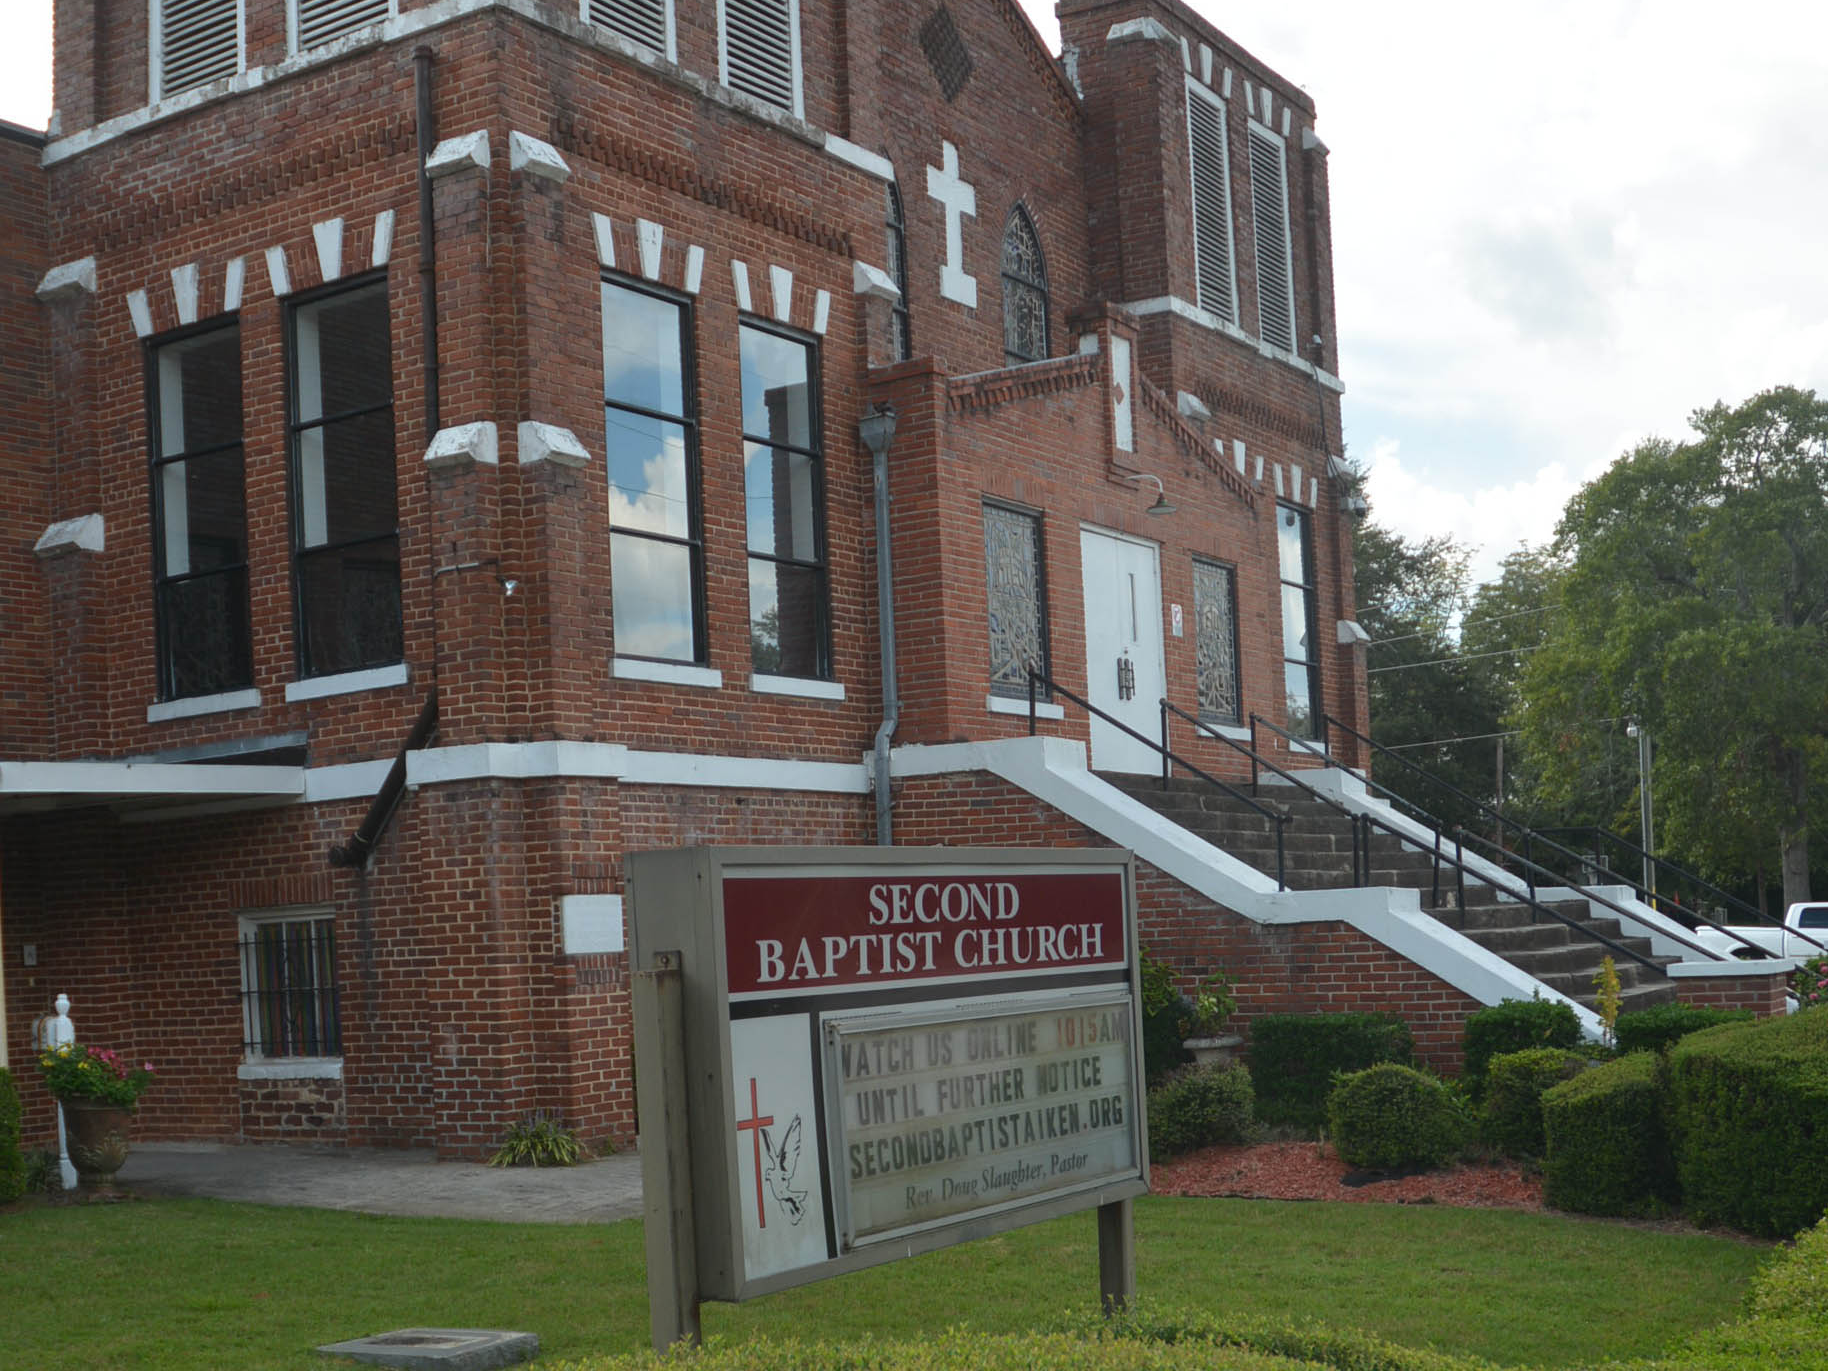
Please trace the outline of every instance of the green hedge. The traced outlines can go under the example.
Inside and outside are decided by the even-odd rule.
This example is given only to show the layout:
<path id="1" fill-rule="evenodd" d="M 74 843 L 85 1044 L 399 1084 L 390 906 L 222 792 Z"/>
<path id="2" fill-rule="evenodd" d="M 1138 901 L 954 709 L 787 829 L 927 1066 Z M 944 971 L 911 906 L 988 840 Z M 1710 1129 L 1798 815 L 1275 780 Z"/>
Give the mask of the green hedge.
<path id="1" fill-rule="evenodd" d="M 1598 1215 L 1652 1215 L 1661 1213 L 1676 1197 L 1673 1165 L 1664 1125 L 1658 1056 L 1640 1052 L 1594 1068 L 1549 1089 L 1541 1098 L 1546 1147 L 1543 1197 L 1552 1207 Z"/>
<path id="2" fill-rule="evenodd" d="M 9 1070 L 0 1066 L 0 1203 L 9 1203 L 24 1194 L 26 1186 L 26 1168 L 21 1146 L 22 1108 L 19 1096 Z"/>
<path id="3" fill-rule="evenodd" d="M 1337 1073 L 1361 1070 L 1382 1062 L 1411 1063 L 1414 1045 L 1409 1028 L 1397 1015 L 1376 1013 L 1330 1013 L 1305 1015 L 1281 1014 L 1259 1016 L 1252 1023 L 1248 1063 L 1255 1087 L 1257 1118 L 1266 1123 L 1316 1128 L 1326 1120 L 1326 1100 Z"/>
<path id="4" fill-rule="evenodd" d="M 1192 1015 L 1193 1006 L 1176 988 L 1172 967 L 1152 957 L 1145 948 L 1140 957 L 1142 1043 L 1147 1084 L 1153 1085 L 1179 1066 L 1191 1061 L 1191 1055 L 1183 1046 L 1183 1026 Z"/>
<path id="5" fill-rule="evenodd" d="M 1586 1070 L 1587 1058 L 1579 1052 L 1561 1048 L 1535 1048 L 1493 1056 L 1488 1063 L 1479 1134 L 1488 1146 L 1516 1158 L 1541 1158 L 1546 1148 L 1541 1098 L 1546 1091 Z"/>
<path id="6" fill-rule="evenodd" d="M 1581 1042 L 1580 1022 L 1569 1004 L 1558 1001 L 1508 999 L 1469 1015 L 1463 1031 L 1464 1064 L 1463 1077 L 1475 1099 L 1482 1098 L 1488 1064 L 1493 1056 L 1544 1047 L 1571 1049 Z"/>
<path id="7" fill-rule="evenodd" d="M 1193 1066 L 1171 1073 L 1160 1086 L 1148 1092 L 1147 1109 L 1149 1150 L 1152 1160 L 1161 1161 L 1171 1156 L 1215 1144 L 1243 1142 L 1251 1133 L 1254 1125 L 1252 1081 L 1244 1067 Z"/>
<path id="8" fill-rule="evenodd" d="M 1620 1054 L 1642 1051 L 1662 1052 L 1685 1035 L 1724 1023 L 1750 1021 L 1754 1016 L 1750 1009 L 1733 1010 L 1673 1003 L 1620 1015 L 1615 1026 L 1615 1037 Z"/>
<path id="9" fill-rule="evenodd" d="M 1439 1167 L 1461 1155 L 1471 1135 L 1471 1121 L 1461 1101 L 1439 1080 L 1414 1069 L 1393 1063 L 1384 1063 L 1340 1077 L 1326 1104 L 1332 1139 L 1339 1156 L 1351 1166 L 1382 1170 L 1411 1166 Z"/>
<path id="10" fill-rule="evenodd" d="M 1724 1025 L 1692 1034 L 1676 1043 L 1668 1054 L 1669 1114 L 1682 1193 L 1689 1215 L 1700 1224 L 1724 1224 L 1769 1237 L 1787 1237 L 1818 1220 L 1828 1206 L 1828 1012 L 1812 1009 L 1786 1017 Z"/>

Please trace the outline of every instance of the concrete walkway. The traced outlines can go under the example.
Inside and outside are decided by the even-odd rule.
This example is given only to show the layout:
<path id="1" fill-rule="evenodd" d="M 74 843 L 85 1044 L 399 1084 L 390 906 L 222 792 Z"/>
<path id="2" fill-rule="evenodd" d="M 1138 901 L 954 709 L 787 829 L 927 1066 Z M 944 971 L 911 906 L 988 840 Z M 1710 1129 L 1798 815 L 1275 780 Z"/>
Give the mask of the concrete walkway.
<path id="1" fill-rule="evenodd" d="M 117 1179 L 123 1188 L 145 1195 L 197 1196 L 272 1205 L 310 1207 L 379 1214 L 543 1223 L 608 1222 L 641 1215 L 642 1205 L 640 1158 L 634 1153 L 620 1154 L 566 1168 L 496 1168 L 477 1163 L 436 1161 L 431 1152 L 378 1149 L 335 1149 L 277 1145 L 256 1146 L 136 1143 Z"/>

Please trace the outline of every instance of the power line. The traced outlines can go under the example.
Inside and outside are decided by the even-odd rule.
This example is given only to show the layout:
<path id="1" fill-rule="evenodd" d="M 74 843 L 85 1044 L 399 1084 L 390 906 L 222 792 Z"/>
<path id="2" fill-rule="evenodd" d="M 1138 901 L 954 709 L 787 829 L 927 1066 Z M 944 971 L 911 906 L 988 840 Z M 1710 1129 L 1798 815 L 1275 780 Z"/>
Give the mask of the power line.
<path id="1" fill-rule="evenodd" d="M 1488 624 L 1503 622 L 1510 619 L 1557 609 L 1562 606 L 1550 604 L 1496 616 L 1462 623 L 1459 630 L 1463 633 L 1468 627 L 1482 627 Z M 1368 648 L 1420 638 L 1435 636 L 1435 630 L 1371 640 L 1367 644 Z"/>
<path id="2" fill-rule="evenodd" d="M 1394 745 L 1384 744 L 1386 750 L 1394 752 L 1410 749 L 1422 748 L 1497 738 L 1520 736 L 1522 730 L 1510 730 L 1476 735 L 1471 735 Z"/>
<path id="3" fill-rule="evenodd" d="M 1464 654 L 1439 658 L 1418 662 L 1397 664 L 1389 666 L 1367 668 L 1367 675 L 1436 665 L 1479 660 L 1496 656 L 1531 653 L 1540 650 L 1539 646 L 1507 648 L 1474 654 Z"/>

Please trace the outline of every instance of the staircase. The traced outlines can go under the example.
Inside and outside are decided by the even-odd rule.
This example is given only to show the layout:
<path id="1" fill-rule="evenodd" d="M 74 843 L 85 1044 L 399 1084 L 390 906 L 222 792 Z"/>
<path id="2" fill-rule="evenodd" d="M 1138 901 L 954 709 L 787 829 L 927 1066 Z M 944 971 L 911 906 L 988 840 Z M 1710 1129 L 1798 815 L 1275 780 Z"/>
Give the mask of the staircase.
<path id="1" fill-rule="evenodd" d="M 1605 955 L 1613 954 L 1625 1012 L 1675 1000 L 1677 991 L 1669 977 L 1628 958 L 1515 899 L 1503 898 L 1489 884 L 1467 878 L 1462 905 L 1453 866 L 1441 865 L 1437 898 L 1434 857 L 1373 828 L 1370 838 L 1370 885 L 1419 890 L 1422 910 L 1545 985 L 1592 1010 L 1597 1007 L 1593 980 Z M 1276 843 L 1271 821 L 1237 800 L 1198 780 L 1177 778 L 1164 790 L 1159 779 L 1106 773 L 1103 779 L 1195 835 L 1272 877 L 1276 871 Z M 1352 819 L 1322 802 L 1287 787 L 1265 788 L 1258 803 L 1291 817 L 1284 830 L 1285 878 L 1291 889 L 1343 888 L 1354 884 Z M 1586 900 L 1556 901 L 1550 906 L 1579 924 L 1665 966 L 1677 959 L 1652 956 L 1649 939 L 1625 936 L 1616 918 L 1593 918 Z"/>

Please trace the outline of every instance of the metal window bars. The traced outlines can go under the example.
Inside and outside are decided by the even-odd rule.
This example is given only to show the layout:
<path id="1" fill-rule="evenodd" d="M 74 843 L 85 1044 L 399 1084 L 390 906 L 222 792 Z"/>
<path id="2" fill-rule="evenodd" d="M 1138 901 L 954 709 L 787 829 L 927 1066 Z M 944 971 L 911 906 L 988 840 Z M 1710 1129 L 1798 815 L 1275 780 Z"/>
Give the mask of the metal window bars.
<path id="1" fill-rule="evenodd" d="M 240 942 L 245 1053 L 256 1058 L 334 1057 L 341 1055 L 340 1001 L 334 928 L 329 918 L 262 922 L 252 926 Z"/>

